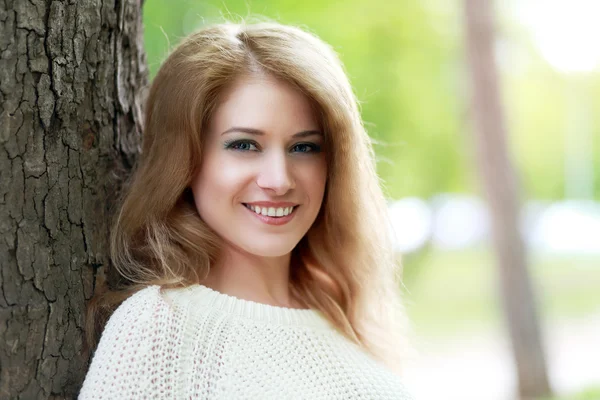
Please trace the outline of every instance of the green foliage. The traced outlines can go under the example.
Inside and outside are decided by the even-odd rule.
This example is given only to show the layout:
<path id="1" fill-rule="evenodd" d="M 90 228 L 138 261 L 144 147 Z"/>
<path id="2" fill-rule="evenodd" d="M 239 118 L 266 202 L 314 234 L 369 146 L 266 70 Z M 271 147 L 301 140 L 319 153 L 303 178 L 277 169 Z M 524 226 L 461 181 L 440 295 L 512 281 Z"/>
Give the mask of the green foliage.
<path id="1" fill-rule="evenodd" d="M 600 387 L 591 387 L 580 392 L 565 396 L 549 398 L 550 399 L 538 399 L 541 400 L 596 400 L 600 399 Z"/>

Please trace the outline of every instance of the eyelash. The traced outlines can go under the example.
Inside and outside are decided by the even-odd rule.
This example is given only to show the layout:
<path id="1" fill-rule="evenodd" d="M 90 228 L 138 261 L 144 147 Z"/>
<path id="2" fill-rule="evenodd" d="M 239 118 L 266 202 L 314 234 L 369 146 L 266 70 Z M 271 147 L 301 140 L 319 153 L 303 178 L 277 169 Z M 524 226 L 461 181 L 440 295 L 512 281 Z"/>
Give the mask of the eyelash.
<path id="1" fill-rule="evenodd" d="M 241 149 L 238 146 L 246 144 L 258 148 L 258 144 L 251 140 L 233 140 L 227 141 L 224 145 L 225 149 L 230 149 L 236 151 L 244 152 L 253 151 L 257 151 L 259 150 Z M 321 153 L 321 146 L 317 144 L 308 142 L 300 142 L 302 143 L 297 143 L 292 146 L 292 149 L 298 146 L 305 146 L 310 149 L 307 151 L 300 151 L 299 153 Z"/>

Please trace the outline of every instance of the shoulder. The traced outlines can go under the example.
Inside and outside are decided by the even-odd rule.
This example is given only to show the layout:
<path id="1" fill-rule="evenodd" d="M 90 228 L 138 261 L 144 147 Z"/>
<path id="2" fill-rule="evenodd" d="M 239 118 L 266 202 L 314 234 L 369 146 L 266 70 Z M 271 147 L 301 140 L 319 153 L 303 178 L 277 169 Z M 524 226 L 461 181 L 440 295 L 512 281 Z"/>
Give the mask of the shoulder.
<path id="1" fill-rule="evenodd" d="M 121 304 L 114 312 L 109 320 L 117 318 L 142 311 L 150 312 L 158 307 L 166 305 L 161 295 L 161 287 L 154 285 L 156 286 L 148 286 L 136 292 L 121 303 Z"/>
<path id="2" fill-rule="evenodd" d="M 94 354 L 79 397 L 81 399 L 100 399 L 145 398 L 145 391 L 152 387 L 152 383 L 158 372 L 154 370 L 158 364 L 150 361 L 159 358 L 171 334 L 169 328 L 172 315 L 170 307 L 161 295 L 159 286 L 149 286 L 133 294 L 120 305 L 111 316 L 106 325 Z"/>
<path id="3" fill-rule="evenodd" d="M 131 338 L 133 338 L 138 341 L 144 337 L 152 334 L 151 330 L 154 330 L 159 320 L 168 317 L 170 307 L 161 295 L 159 286 L 147 286 L 133 294 L 123 301 L 112 314 L 108 320 L 101 335 L 96 352 L 97 353 L 110 347 L 120 347 Z"/>
<path id="4" fill-rule="evenodd" d="M 161 294 L 161 288 L 158 286 L 148 286 L 138 291 L 126 299 L 114 312 L 109 319 L 101 336 L 99 347 L 103 344 L 107 346 L 109 342 L 116 346 L 123 345 L 122 341 L 128 341 L 128 339 L 139 341 L 161 333 L 161 323 L 166 323 L 170 319 L 172 314 L 171 307 Z"/>

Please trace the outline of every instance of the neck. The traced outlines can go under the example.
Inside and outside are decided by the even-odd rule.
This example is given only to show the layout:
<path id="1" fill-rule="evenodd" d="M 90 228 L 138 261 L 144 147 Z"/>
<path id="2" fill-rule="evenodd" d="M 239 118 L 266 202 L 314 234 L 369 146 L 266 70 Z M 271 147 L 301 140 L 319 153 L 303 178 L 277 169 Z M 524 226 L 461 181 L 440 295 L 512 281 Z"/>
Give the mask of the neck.
<path id="1" fill-rule="evenodd" d="M 220 261 L 210 269 L 208 276 L 201 284 L 219 292 L 241 299 L 280 307 L 295 308 L 303 308 L 298 301 L 294 300 L 289 290 L 289 278 L 290 254 L 277 257 L 261 257 L 227 246 L 224 250 Z"/>

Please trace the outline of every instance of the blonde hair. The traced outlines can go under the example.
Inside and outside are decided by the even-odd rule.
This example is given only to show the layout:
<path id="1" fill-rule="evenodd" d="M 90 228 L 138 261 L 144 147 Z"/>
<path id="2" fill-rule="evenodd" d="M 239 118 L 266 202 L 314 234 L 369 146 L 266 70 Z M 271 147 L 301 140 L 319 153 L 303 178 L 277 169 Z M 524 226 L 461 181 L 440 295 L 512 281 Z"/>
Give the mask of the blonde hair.
<path id="1" fill-rule="evenodd" d="M 371 142 L 363 126 L 356 100 L 341 63 L 334 51 L 317 37 L 298 28 L 264 22 L 256 24 L 221 24 L 205 28 L 188 36 L 173 50 L 158 72 L 151 86 L 147 103 L 142 153 L 112 231 L 111 254 L 115 269 L 124 283 L 112 291 L 107 290 L 95 296 L 88 319 L 88 342 L 95 343 L 99 310 L 107 310 L 143 286 L 157 284 L 168 287 L 184 286 L 200 282 L 219 255 L 221 240 L 199 217 L 188 186 L 202 155 L 202 133 L 218 103 L 220 93 L 239 75 L 264 72 L 286 81 L 298 88 L 314 103 L 327 143 L 328 173 L 325 197 L 316 221 L 293 252 L 290 274 L 290 288 L 294 296 L 311 308 L 320 310 L 344 335 L 396 371 L 400 371 L 400 364 L 406 349 L 407 320 L 400 299 L 400 272 L 387 234 L 386 205 L 376 172 Z"/>

